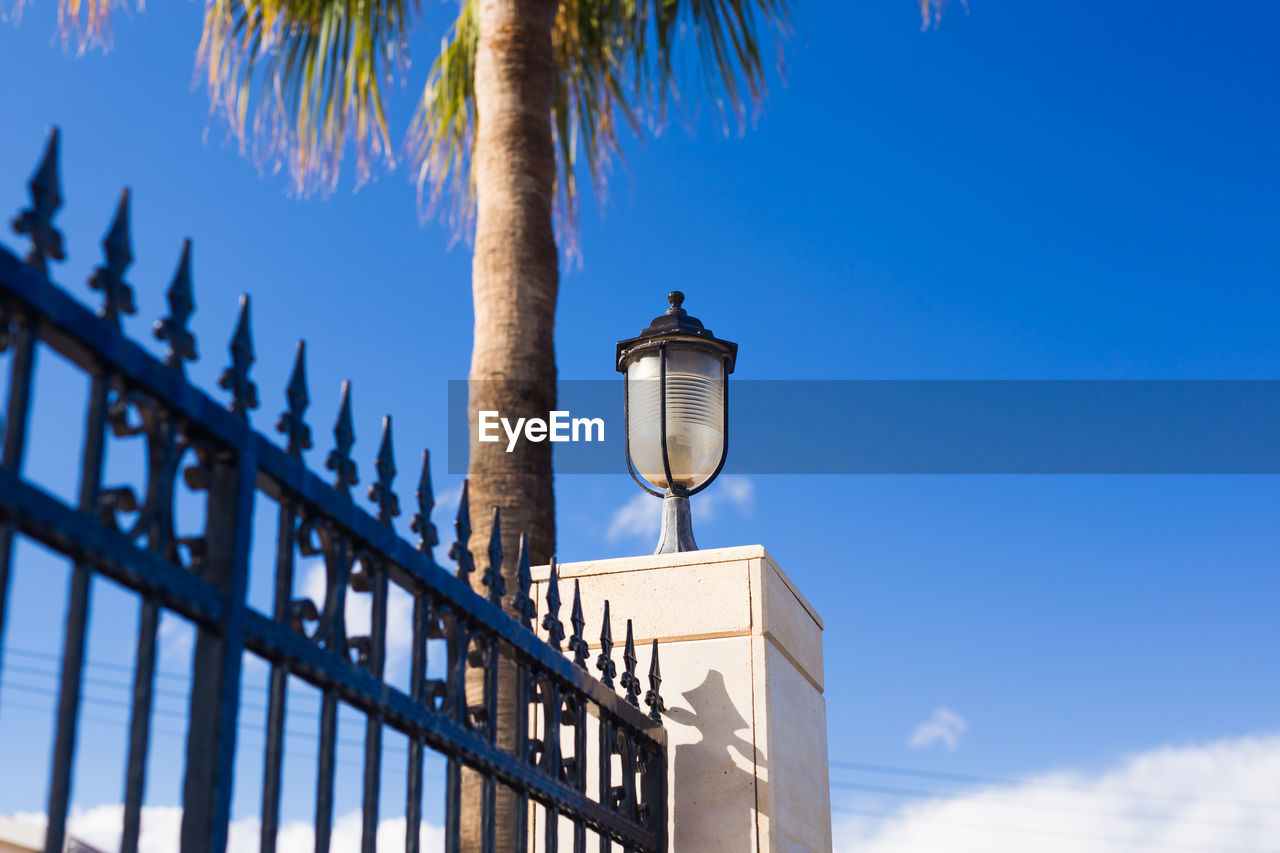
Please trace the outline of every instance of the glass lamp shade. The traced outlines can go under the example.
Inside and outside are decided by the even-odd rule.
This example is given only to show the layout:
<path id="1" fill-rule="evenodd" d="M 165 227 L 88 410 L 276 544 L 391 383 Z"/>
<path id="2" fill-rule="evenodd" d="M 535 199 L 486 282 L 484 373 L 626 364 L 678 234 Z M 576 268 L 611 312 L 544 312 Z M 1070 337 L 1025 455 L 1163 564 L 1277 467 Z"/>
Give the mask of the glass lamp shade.
<path id="1" fill-rule="evenodd" d="M 725 451 L 725 397 L 726 367 L 723 354 L 698 344 L 675 340 L 636 353 L 626 365 L 627 425 L 631 462 L 639 476 L 658 489 L 691 491 L 708 482 L 717 472 Z M 662 417 L 664 358 L 665 362 L 666 447 L 671 483 L 663 462 Z"/>

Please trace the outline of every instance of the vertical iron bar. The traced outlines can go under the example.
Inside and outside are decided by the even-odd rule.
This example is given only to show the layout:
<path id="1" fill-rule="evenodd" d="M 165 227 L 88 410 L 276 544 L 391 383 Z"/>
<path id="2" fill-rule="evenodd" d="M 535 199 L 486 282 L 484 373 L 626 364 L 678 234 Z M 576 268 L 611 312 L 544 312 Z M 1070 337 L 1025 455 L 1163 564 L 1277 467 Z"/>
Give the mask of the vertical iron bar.
<path id="1" fill-rule="evenodd" d="M 0 452 L 0 463 L 6 471 L 17 474 L 20 470 L 26 441 L 31 384 L 34 362 L 37 332 L 31 322 L 19 322 L 14 341 L 4 432 L 3 448 Z M 16 526 L 12 518 L 4 518 L 0 523 L 0 648 L 3 648 L 4 632 L 13 542 Z"/>
<path id="2" fill-rule="evenodd" d="M 560 745 L 561 715 L 561 692 L 559 687 L 549 676 L 543 683 L 546 692 L 543 698 L 544 706 L 545 729 L 543 733 L 543 768 L 553 781 L 560 781 L 562 777 L 563 763 Z M 558 834 L 559 810 L 547 802 L 544 809 L 546 818 L 545 835 L 545 850 L 551 853 L 558 850 Z"/>
<path id="3" fill-rule="evenodd" d="M 62 853 L 65 843 L 66 820 L 73 772 L 84 653 L 92 569 L 86 564 L 77 562 L 72 569 L 66 618 L 55 741 L 47 810 L 48 818 L 45 853 Z"/>
<path id="4" fill-rule="evenodd" d="M 362 853 L 376 853 L 376 839 L 378 824 L 383 724 L 381 713 L 368 713 L 366 717 L 365 756 L 363 786 L 363 798 Z M 388 582 L 386 567 L 379 562 L 375 565 L 366 565 L 363 569 L 372 576 L 372 612 L 369 662 L 371 673 L 380 680 L 384 677 L 386 621 Z"/>
<path id="5" fill-rule="evenodd" d="M 448 643 L 447 710 L 450 719 L 461 727 L 467 724 L 466 670 L 467 664 L 468 629 L 461 612 L 453 611 L 449 620 L 450 632 Z M 449 754 L 446 769 L 445 839 L 445 853 L 461 853 L 460 819 L 462 804 L 462 765 L 458 754 Z M 460 568 L 466 560 L 464 556 L 459 558 Z M 464 517 L 460 510 L 459 519 Z M 464 495 L 467 486 L 464 481 Z"/>
<path id="6" fill-rule="evenodd" d="M 460 837 L 461 789 L 461 763 L 457 755 L 450 755 L 447 760 L 446 775 L 445 834 L 445 853 L 460 853 L 461 848 Z"/>
<path id="7" fill-rule="evenodd" d="M 546 816 L 545 825 L 545 841 L 544 850 L 550 853 L 555 853 L 558 849 L 558 834 L 559 810 L 548 804 L 543 808 Z"/>
<path id="8" fill-rule="evenodd" d="M 274 853 L 277 841 L 284 743 L 284 729 L 287 707 L 287 686 L 289 671 L 286 661 L 272 661 L 270 678 L 266 743 L 264 753 L 264 778 L 262 798 L 262 819 L 260 835 L 260 853 Z M 276 566 L 273 615 L 277 623 L 285 624 L 289 622 L 293 593 L 296 509 L 292 498 L 287 495 L 281 498 L 278 519 Z"/>
<path id="9" fill-rule="evenodd" d="M 612 729 L 613 728 L 603 712 L 599 715 L 599 801 L 602 807 L 608 810 L 612 808 Z M 610 853 L 612 845 L 608 835 L 602 830 L 599 834 L 599 847 L 600 853 Z"/>
<path id="10" fill-rule="evenodd" d="M 621 757 L 622 791 L 624 809 L 623 814 L 626 819 L 634 823 L 638 823 L 638 801 L 636 787 L 636 747 L 631 731 L 626 731 L 620 750 Z"/>
<path id="11" fill-rule="evenodd" d="M 209 463 L 205 557 L 201 564 L 201 574 L 223 592 L 225 607 L 219 625 L 198 628 L 194 658 L 187 743 L 180 848 L 184 853 L 224 853 L 230 813 L 245 630 L 245 607 L 252 515 L 259 464 L 251 442 L 243 442 L 237 459 L 212 454 Z"/>
<path id="12" fill-rule="evenodd" d="M 84 654 L 92 571 L 87 563 L 76 562 L 73 567 L 70 580 L 60 684 L 59 705 L 47 808 L 46 853 L 62 853 L 65 843 L 66 819 L 73 773 Z M 90 515 L 96 511 L 102 475 L 109 380 L 105 374 L 99 373 L 92 378 L 86 426 L 78 509 Z"/>
<path id="13" fill-rule="evenodd" d="M 377 714 L 369 714 L 366 718 L 365 757 L 363 788 L 363 800 L 362 853 L 376 853 L 376 839 L 378 824 L 379 791 L 382 743 L 382 716 Z"/>
<path id="14" fill-rule="evenodd" d="M 325 689 L 322 701 L 320 728 L 320 748 L 318 762 L 315 827 L 315 853 L 328 853 L 332 829 L 337 717 L 337 697 L 332 689 Z"/>
<path id="15" fill-rule="evenodd" d="M 649 810 L 650 828 L 658 835 L 658 850 L 667 851 L 668 835 L 667 804 L 667 790 L 668 774 L 666 749 L 654 745 L 649 753 L 646 772 L 643 782 L 645 789 L 645 801 Z"/>
<path id="16" fill-rule="evenodd" d="M 496 636 L 490 634 L 488 638 L 485 660 L 485 680 L 484 695 L 486 719 L 486 739 L 491 745 L 498 746 L 498 719 L 499 649 Z M 484 771 L 482 779 L 482 815 L 484 826 L 484 853 L 496 853 L 496 819 L 497 781 L 490 771 Z"/>
<path id="17" fill-rule="evenodd" d="M 337 727 L 338 697 L 333 688 L 325 688 L 322 697 L 320 728 L 320 745 L 318 754 L 315 823 L 315 853 L 328 853 L 332 829 Z M 345 620 L 346 589 L 350 580 L 351 567 L 346 540 L 336 536 L 333 541 L 325 540 L 325 565 L 335 564 L 338 570 L 329 577 L 324 606 L 328 619 L 326 633 L 316 637 L 328 651 L 345 658 L 348 654 Z M 344 383 L 344 416 L 349 420 L 349 405 L 345 394 L 347 387 Z M 343 469 L 339 463 L 339 482 L 343 481 Z M 339 425 L 344 421 L 340 414 Z"/>
<path id="18" fill-rule="evenodd" d="M 516 663 L 514 739 L 515 756 L 522 764 L 528 760 L 528 738 L 530 698 L 529 693 L 529 667 L 525 662 Z M 516 791 L 517 810 L 513 835 L 514 849 L 520 853 L 528 850 L 529 795 L 524 786 L 519 786 Z"/>
<path id="19" fill-rule="evenodd" d="M 586 700 L 578 693 L 574 699 L 575 711 L 574 745 L 575 767 L 574 787 L 585 796 L 587 791 L 587 765 L 586 760 L 587 738 L 586 728 L 587 714 Z M 579 821 L 575 820 L 573 848 L 574 853 L 586 853 L 586 827 Z"/>
<path id="20" fill-rule="evenodd" d="M 159 605 L 152 599 L 144 597 L 141 603 L 130 724 L 130 738 L 126 774 L 126 789 L 124 809 L 124 822 L 120 849 L 122 853 L 137 853 L 142 803 L 145 785 L 147 757 L 149 749 L 149 730 L 153 697 L 157 636 L 160 611 Z"/>
<path id="21" fill-rule="evenodd" d="M 135 665 L 130 726 L 130 736 L 126 775 L 126 788 L 121 846 L 121 853 L 137 853 L 141 826 L 141 811 L 145 786 L 154 688 L 158 629 L 161 610 L 158 603 L 144 594 L 141 604 Z M 166 511 L 155 513 L 147 532 L 148 550 L 163 559 L 171 555 L 172 520 Z M 152 441 L 164 442 L 160 456 L 178 462 L 181 451 L 177 449 L 175 423 L 169 422 L 168 429 L 161 429 L 158 436 L 151 437 Z M 148 499 L 163 486 L 157 482 L 170 469 L 166 464 L 151 467 Z"/>
<path id="22" fill-rule="evenodd" d="M 419 853 L 422 800 L 424 753 L 424 745 L 419 737 L 411 735 L 409 745 L 408 770 L 406 801 L 406 834 L 405 853 Z M 413 608 L 413 643 L 411 657 L 410 694 L 415 703 L 424 704 L 427 663 L 428 618 L 430 602 L 425 592 L 418 590 L 415 594 Z"/>

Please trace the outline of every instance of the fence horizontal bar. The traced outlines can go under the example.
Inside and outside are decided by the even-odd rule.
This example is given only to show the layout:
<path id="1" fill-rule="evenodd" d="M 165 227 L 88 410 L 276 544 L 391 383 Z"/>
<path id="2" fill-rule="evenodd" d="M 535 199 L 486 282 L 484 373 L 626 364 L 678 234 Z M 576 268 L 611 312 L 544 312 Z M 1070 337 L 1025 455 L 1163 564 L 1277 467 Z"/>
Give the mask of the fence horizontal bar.
<path id="1" fill-rule="evenodd" d="M 658 850 L 658 838 L 654 832 L 645 830 L 565 784 L 548 777 L 543 771 L 486 742 L 480 735 L 470 731 L 346 661 L 340 659 L 293 630 L 250 610 L 246 624 L 246 647 L 271 660 L 289 660 L 291 673 L 319 687 L 334 689 L 344 701 L 366 713 L 383 713 L 386 724 L 409 736 L 422 737 L 435 751 L 459 757 L 465 764 L 526 792 L 542 803 L 578 815 L 593 830 L 607 834 L 622 844 L 646 850 Z"/>
<path id="2" fill-rule="evenodd" d="M 139 548 L 123 533 L 104 527 L 98 521 L 66 506 L 41 490 L 24 482 L 12 472 L 0 468 L 0 513 L 9 515 L 23 534 L 52 548 L 73 561 L 87 563 L 104 575 L 157 601 L 180 615 L 199 623 L 212 625 L 221 617 L 224 605 L 222 596 L 214 587 L 185 570 Z"/>

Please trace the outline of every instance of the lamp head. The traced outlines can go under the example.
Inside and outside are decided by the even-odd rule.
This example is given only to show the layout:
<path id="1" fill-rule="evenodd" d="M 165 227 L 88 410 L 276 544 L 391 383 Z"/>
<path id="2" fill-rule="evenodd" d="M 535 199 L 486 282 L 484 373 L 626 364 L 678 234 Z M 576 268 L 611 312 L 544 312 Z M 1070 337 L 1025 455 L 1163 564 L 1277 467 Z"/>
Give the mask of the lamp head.
<path id="1" fill-rule="evenodd" d="M 629 469 L 641 487 L 655 495 L 686 497 L 708 486 L 722 468 L 727 452 L 727 380 L 736 363 L 737 344 L 717 337 L 683 308 L 684 294 L 675 290 L 668 294 L 669 308 L 636 337 L 618 342 L 616 368 L 626 376 L 627 448 Z"/>

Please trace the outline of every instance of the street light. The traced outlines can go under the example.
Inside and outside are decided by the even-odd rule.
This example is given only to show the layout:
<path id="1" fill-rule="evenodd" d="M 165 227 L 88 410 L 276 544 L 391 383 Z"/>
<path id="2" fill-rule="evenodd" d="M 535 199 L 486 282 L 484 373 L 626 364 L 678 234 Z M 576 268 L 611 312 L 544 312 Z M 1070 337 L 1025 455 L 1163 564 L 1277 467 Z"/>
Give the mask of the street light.
<path id="1" fill-rule="evenodd" d="M 617 343 L 617 370 L 625 375 L 626 447 L 628 470 L 643 490 L 663 499 L 662 531 L 655 554 L 698 550 L 692 530 L 688 497 L 706 488 L 722 469 L 727 453 L 728 411 L 727 377 L 733 372 L 738 348 L 735 343 L 719 339 L 682 308 L 685 294 L 674 290 L 667 295 L 670 307 L 637 337 Z"/>

